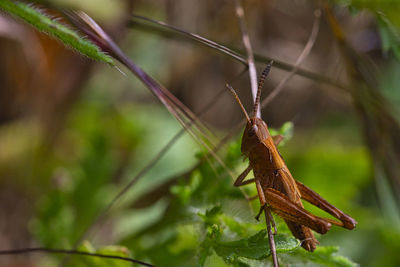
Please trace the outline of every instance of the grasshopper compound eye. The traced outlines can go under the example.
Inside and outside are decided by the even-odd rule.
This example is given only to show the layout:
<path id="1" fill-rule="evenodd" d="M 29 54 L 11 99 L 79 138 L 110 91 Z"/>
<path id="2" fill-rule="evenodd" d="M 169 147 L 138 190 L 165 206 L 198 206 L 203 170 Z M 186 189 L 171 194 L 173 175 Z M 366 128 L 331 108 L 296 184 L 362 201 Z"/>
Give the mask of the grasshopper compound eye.
<path id="1" fill-rule="evenodd" d="M 253 125 L 249 130 L 248 132 L 248 136 L 250 136 L 250 137 L 255 135 L 257 133 L 258 129 L 257 125 Z"/>

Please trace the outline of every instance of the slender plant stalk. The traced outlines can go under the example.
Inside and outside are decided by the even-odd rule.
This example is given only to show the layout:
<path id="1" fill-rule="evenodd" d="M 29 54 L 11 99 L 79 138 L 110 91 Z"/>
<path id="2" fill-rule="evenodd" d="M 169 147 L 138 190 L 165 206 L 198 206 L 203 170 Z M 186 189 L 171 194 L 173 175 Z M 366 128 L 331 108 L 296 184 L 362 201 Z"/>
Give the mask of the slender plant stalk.
<path id="1" fill-rule="evenodd" d="M 250 40 L 248 33 L 246 24 L 245 20 L 244 11 L 240 0 L 235 0 L 235 9 L 240 25 L 242 36 L 242 40 L 247 53 L 247 61 L 249 69 L 249 74 L 251 86 L 251 90 L 253 97 L 255 103 L 259 103 L 258 86 L 256 68 L 255 69 L 254 58 Z M 275 243 L 273 234 L 271 228 L 271 223 L 269 217 L 270 215 L 266 208 L 264 210 L 266 219 L 268 238 L 274 267 L 278 267 L 279 263 L 277 259 L 277 255 Z M 255 111 L 254 109 L 254 116 L 261 118 L 261 109 L 258 104 Z"/>
<path id="2" fill-rule="evenodd" d="M 138 264 L 143 266 L 154 267 L 153 265 L 148 263 L 131 258 L 127 257 L 112 255 L 93 253 L 75 250 L 57 249 L 44 248 L 40 248 L 36 247 L 38 248 L 26 248 L 11 250 L 0 250 L 0 256 L 5 255 L 21 254 L 32 253 L 49 253 L 58 254 L 77 255 L 88 256 L 102 258 L 114 259 Z"/>
<path id="3" fill-rule="evenodd" d="M 258 88 L 256 67 L 255 67 L 253 51 L 252 48 L 249 35 L 247 29 L 243 8 L 241 4 L 241 0 L 235 0 L 235 9 L 237 16 L 238 17 L 242 35 L 242 39 L 247 55 L 247 62 L 249 70 L 249 73 L 251 88 L 254 103 L 256 101 L 257 91 Z M 259 107 L 256 111 L 256 116 L 260 118 L 261 118 L 261 114 L 260 109 Z"/>
<path id="4" fill-rule="evenodd" d="M 274 233 L 272 233 L 272 229 L 271 224 L 272 222 L 270 218 L 273 218 L 271 213 L 269 209 L 265 207 L 264 211 L 266 220 L 268 237 L 273 264 L 275 266 L 279 266 L 278 258 L 277 257 L 276 248 L 274 240 Z"/>

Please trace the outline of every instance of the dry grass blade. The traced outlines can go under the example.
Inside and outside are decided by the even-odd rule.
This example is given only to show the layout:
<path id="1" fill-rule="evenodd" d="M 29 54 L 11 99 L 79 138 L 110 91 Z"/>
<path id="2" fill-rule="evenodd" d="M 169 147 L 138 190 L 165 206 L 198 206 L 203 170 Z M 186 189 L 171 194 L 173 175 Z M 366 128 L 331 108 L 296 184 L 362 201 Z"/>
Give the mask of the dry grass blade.
<path id="1" fill-rule="evenodd" d="M 257 87 L 257 74 L 255 65 L 254 60 L 253 52 L 245 20 L 243 7 L 242 6 L 240 0 L 235 0 L 235 9 L 237 16 L 239 20 L 242 36 L 243 45 L 244 45 L 246 51 L 247 57 L 247 62 L 249 70 L 249 74 L 251 87 L 251 91 L 253 96 L 253 101 L 256 102 L 258 85 Z M 259 107 L 255 112 L 257 117 L 261 118 L 261 113 Z"/>
<path id="2" fill-rule="evenodd" d="M 283 89 L 285 84 L 298 72 L 301 64 L 308 55 L 309 55 L 318 35 L 320 24 L 321 10 L 317 9 L 314 12 L 314 20 L 313 25 L 310 36 L 307 42 L 300 55 L 297 59 L 294 65 L 292 70 L 288 73 L 272 91 L 262 102 L 261 106 L 264 107 L 270 103 Z"/>
<path id="3" fill-rule="evenodd" d="M 179 121 L 182 126 L 201 146 L 206 148 L 211 155 L 220 163 L 233 178 L 233 175 L 220 158 L 213 150 L 213 145 L 210 140 L 210 133 L 212 133 L 208 128 L 201 124 L 199 119 L 182 103 L 170 92 L 151 77 L 125 55 L 122 51 L 116 44 L 89 16 L 82 12 L 71 14 L 69 12 L 68 16 L 73 18 L 74 24 L 90 36 L 97 35 L 97 39 L 93 41 L 100 39 L 101 47 L 122 63 L 138 77 L 164 105 L 175 118 Z M 191 126 L 187 126 L 189 122 Z"/>
<path id="4" fill-rule="evenodd" d="M 247 65 L 246 61 L 241 54 L 235 51 L 215 42 L 201 36 L 197 34 L 191 33 L 178 28 L 161 21 L 151 19 L 143 16 L 137 15 L 135 15 L 131 16 L 135 19 L 146 21 L 166 28 L 169 29 L 174 32 L 177 32 L 191 39 L 201 43 L 207 46 L 215 49 L 230 56 L 240 62 Z M 131 23 L 134 24 L 133 20 Z"/>
<path id="5" fill-rule="evenodd" d="M 242 63 L 247 65 L 247 61 L 241 50 L 229 48 L 216 42 L 194 33 L 191 33 L 179 28 L 160 21 L 155 20 L 142 16 L 134 15 L 130 24 L 131 27 L 135 26 L 139 26 L 146 29 L 156 30 L 158 34 L 174 38 L 178 38 L 182 36 L 186 37 L 191 40 L 217 50 L 218 51 L 223 53 Z M 320 83 L 326 84 L 346 92 L 350 90 L 347 86 L 336 81 L 330 78 L 311 71 L 300 68 L 298 68 L 296 74 L 314 81 Z M 255 53 L 254 58 L 255 62 L 264 64 L 268 64 L 272 60 L 274 63 L 274 67 L 282 70 L 289 71 L 293 70 L 294 66 L 280 60 Z"/>
<path id="6" fill-rule="evenodd" d="M 205 140 L 209 140 L 209 134 L 213 135 L 210 129 L 203 125 L 193 113 L 169 91 L 150 76 L 125 55 L 123 51 L 118 46 L 102 29 L 96 22 L 83 12 L 73 12 L 63 11 L 71 21 L 76 26 L 86 34 L 106 52 L 118 60 L 130 70 L 136 77 L 140 79 L 143 83 L 162 103 L 175 118 L 183 125 L 189 121 L 194 125 L 201 134 L 200 134 Z"/>

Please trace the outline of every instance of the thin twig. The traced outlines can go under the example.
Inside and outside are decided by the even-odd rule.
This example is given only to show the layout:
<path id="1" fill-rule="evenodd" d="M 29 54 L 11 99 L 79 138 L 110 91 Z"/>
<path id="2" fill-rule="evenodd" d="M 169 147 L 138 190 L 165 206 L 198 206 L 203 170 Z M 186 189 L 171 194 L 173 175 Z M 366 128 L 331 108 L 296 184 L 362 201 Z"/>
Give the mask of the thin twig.
<path id="1" fill-rule="evenodd" d="M 151 27 L 165 35 L 168 34 L 167 29 L 173 37 L 177 38 L 180 34 L 192 40 L 217 50 L 231 57 L 239 62 L 247 65 L 247 62 L 240 49 L 230 48 L 225 45 L 220 44 L 197 34 L 188 32 L 184 30 L 161 21 L 154 20 L 149 18 L 137 15 L 132 15 L 133 18 L 130 22 L 130 27 L 134 24 L 142 25 L 145 27 Z M 317 73 L 300 68 L 298 68 L 296 74 L 319 83 L 323 83 L 337 88 L 345 92 L 351 91 L 350 90 L 349 86 L 339 83 L 335 80 Z M 272 60 L 274 63 L 274 67 L 285 71 L 289 71 L 293 70 L 294 66 L 285 62 L 279 60 L 275 58 L 264 56 L 254 53 L 254 59 L 256 63 L 266 64 Z M 152 24 L 146 24 L 142 22 L 145 21 Z M 158 29 L 155 25 L 160 26 Z"/>
<path id="2" fill-rule="evenodd" d="M 271 254 L 273 261 L 273 266 L 275 267 L 279 267 L 279 263 L 277 258 L 275 242 L 274 241 L 274 234 L 272 231 L 271 223 L 272 224 L 273 224 L 275 232 L 276 235 L 276 231 L 275 224 L 273 221 L 273 218 L 271 213 L 267 206 L 264 208 L 264 212 L 266 220 L 268 236 Z M 272 221 L 271 219 L 272 217 Z"/>
<path id="3" fill-rule="evenodd" d="M 251 88 L 251 90 L 254 102 L 256 102 L 257 90 L 258 88 L 256 67 L 255 66 L 253 52 L 245 20 L 243 8 L 241 4 L 241 0 L 235 0 L 235 9 L 237 16 L 239 20 L 242 36 L 243 45 L 244 45 L 247 55 L 247 62 L 249 69 L 249 73 Z M 260 109 L 259 107 L 256 112 L 255 116 L 261 118 L 261 114 Z"/>
<path id="4" fill-rule="evenodd" d="M 273 90 L 262 102 L 262 107 L 266 106 L 269 103 L 281 92 L 284 87 L 284 86 L 296 73 L 298 71 L 301 64 L 304 60 L 309 54 L 316 40 L 319 31 L 320 25 L 321 10 L 317 8 L 314 12 L 314 20 L 312 30 L 309 38 L 303 50 L 298 58 L 295 63 L 292 70 L 287 74 Z"/>
<path id="5" fill-rule="evenodd" d="M 75 250 L 58 249 L 40 248 L 21 248 L 23 249 L 7 250 L 0 250 L 0 255 L 13 255 L 17 254 L 36 253 L 51 253 L 58 254 L 79 255 L 104 258 L 106 258 L 120 260 L 138 264 L 145 266 L 154 267 L 154 265 L 141 261 L 132 258 L 120 256 L 94 253 L 86 252 Z"/>

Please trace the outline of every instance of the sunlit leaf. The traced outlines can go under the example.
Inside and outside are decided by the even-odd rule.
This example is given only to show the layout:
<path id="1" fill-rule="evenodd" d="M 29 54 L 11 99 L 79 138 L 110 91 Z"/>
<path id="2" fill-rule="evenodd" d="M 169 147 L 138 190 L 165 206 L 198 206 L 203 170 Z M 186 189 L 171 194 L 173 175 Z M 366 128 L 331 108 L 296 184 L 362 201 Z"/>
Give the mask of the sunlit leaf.
<path id="1" fill-rule="evenodd" d="M 300 264 L 303 266 L 316 266 L 339 267 L 354 267 L 358 265 L 347 258 L 339 255 L 337 255 L 338 247 L 330 246 L 319 246 L 315 251 L 311 253 L 301 249 L 296 250 L 294 253 L 284 255 L 283 258 L 287 264 Z"/>
<path id="2" fill-rule="evenodd" d="M 230 260 L 237 257 L 242 257 L 259 260 L 265 258 L 270 255 L 270 251 L 269 247 L 268 238 L 266 234 L 266 230 L 263 230 L 248 238 L 234 241 L 224 242 L 216 242 L 214 248 L 217 254 L 225 259 L 229 261 Z M 296 249 L 299 245 L 299 241 L 293 237 L 291 237 L 285 234 L 278 234 L 274 236 L 276 247 L 277 252 L 287 252 Z"/>

